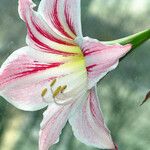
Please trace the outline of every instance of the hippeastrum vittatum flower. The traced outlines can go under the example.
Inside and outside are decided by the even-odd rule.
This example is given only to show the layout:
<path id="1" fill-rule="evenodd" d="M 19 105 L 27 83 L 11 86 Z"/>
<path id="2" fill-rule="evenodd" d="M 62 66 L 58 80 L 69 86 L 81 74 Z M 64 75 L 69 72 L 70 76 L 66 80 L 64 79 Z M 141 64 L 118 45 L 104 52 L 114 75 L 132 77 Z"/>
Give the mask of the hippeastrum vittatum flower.
<path id="1" fill-rule="evenodd" d="M 80 4 L 80 0 L 41 0 L 37 11 L 34 10 L 35 4 L 30 0 L 19 0 L 19 13 L 22 20 L 26 23 L 27 31 L 27 36 L 26 40 L 27 46 L 20 49 L 11 54 L 1 67 L 0 72 L 0 93 L 5 99 L 16 107 L 23 110 L 30 111 L 35 111 L 48 106 L 47 110 L 44 113 L 44 117 L 41 126 L 39 138 L 39 150 L 46 150 L 54 144 L 57 143 L 62 130 L 68 120 L 72 127 L 75 137 L 85 144 L 99 148 L 108 149 L 115 149 L 114 143 L 110 135 L 110 132 L 106 126 L 102 116 L 98 97 L 96 93 L 96 83 L 110 71 L 116 68 L 120 58 L 124 56 L 131 48 L 130 44 L 124 46 L 119 44 L 109 45 L 99 41 L 82 35 L 81 25 Z"/>

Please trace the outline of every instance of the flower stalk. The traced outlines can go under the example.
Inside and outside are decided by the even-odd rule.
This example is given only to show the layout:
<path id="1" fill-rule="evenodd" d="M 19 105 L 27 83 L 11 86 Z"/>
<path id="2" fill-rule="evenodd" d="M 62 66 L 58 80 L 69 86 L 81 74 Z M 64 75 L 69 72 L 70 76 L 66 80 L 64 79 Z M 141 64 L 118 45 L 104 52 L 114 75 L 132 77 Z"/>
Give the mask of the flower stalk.
<path id="1" fill-rule="evenodd" d="M 132 49 L 126 54 L 128 55 L 126 55 L 119 60 L 121 60 L 131 53 L 133 50 L 141 45 L 145 42 L 149 40 L 150 38 L 150 29 L 146 29 L 146 30 L 141 31 L 132 35 L 119 39 L 111 41 L 104 42 L 104 43 L 112 45 L 113 44 L 119 43 L 119 44 L 123 45 L 130 44 L 132 45 Z"/>
<path id="2" fill-rule="evenodd" d="M 117 43 L 122 44 L 120 45 L 132 44 L 132 50 L 136 48 L 145 42 L 150 39 L 150 29 L 147 29 L 145 30 L 132 35 L 119 39 L 111 41 L 104 42 L 111 45 Z"/>

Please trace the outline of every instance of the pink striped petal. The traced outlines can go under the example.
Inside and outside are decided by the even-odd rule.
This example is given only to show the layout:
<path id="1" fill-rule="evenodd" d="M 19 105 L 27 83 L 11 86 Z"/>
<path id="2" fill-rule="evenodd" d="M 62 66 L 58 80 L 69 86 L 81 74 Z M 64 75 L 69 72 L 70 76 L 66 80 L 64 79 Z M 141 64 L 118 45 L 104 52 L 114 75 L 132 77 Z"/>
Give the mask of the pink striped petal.
<path id="1" fill-rule="evenodd" d="M 72 106 L 72 104 L 64 106 L 59 106 L 55 104 L 50 104 L 52 105 L 49 105 L 48 109 L 44 112 L 44 116 L 43 120 L 41 124 L 40 136 L 39 143 L 39 150 L 48 150 L 51 146 L 59 141 L 59 137 L 61 133 L 61 132 L 65 125 L 68 119 L 68 117 L 70 113 Z"/>
<path id="2" fill-rule="evenodd" d="M 80 0 L 42 0 L 39 6 L 39 8 L 38 10 L 40 14 L 42 14 L 43 17 L 49 25 L 50 26 L 58 33 L 63 36 L 66 37 L 73 39 L 77 36 L 82 36 L 81 26 L 81 22 L 80 5 Z"/>
<path id="3" fill-rule="evenodd" d="M 81 1 L 79 0 L 64 0 L 64 13 L 67 24 L 72 32 L 79 37 L 82 37 L 81 21 Z"/>
<path id="4" fill-rule="evenodd" d="M 98 98 L 96 94 L 95 88 L 94 88 L 90 90 L 88 95 L 88 99 L 84 100 L 80 108 L 74 114 L 70 119 L 69 117 L 69 121 L 72 127 L 74 134 L 78 140 L 79 139 L 82 142 L 90 146 L 93 146 L 98 148 L 109 149 L 114 149 L 114 145 L 110 135 L 110 133 L 105 124 L 103 119 L 101 111 L 99 105 Z"/>
<path id="5" fill-rule="evenodd" d="M 120 58 L 124 56 L 131 48 L 131 46 L 130 44 L 123 46 L 118 44 L 114 45 L 106 45 L 102 43 L 97 40 L 86 37 L 87 38 L 84 38 L 81 44 L 82 50 L 86 60 L 86 66 L 88 74 L 89 82 L 89 88 L 93 87 L 96 83 L 110 71 L 116 68 L 118 64 Z"/>
<path id="6" fill-rule="evenodd" d="M 27 44 L 34 48 L 35 49 L 46 52 L 56 54 L 67 56 L 68 55 L 73 55 L 74 53 L 73 48 L 74 50 L 76 46 L 76 44 L 72 41 L 74 40 L 69 40 L 57 34 L 44 20 L 40 15 L 38 12 L 34 11 L 32 7 L 35 6 L 33 2 L 28 0 L 19 0 L 19 12 L 20 16 L 25 22 L 28 30 L 27 39 Z M 72 50 L 66 52 L 66 49 L 72 49 Z"/>
<path id="7" fill-rule="evenodd" d="M 5 61 L 0 70 L 0 93 L 4 98 L 17 107 L 24 110 L 35 110 L 40 109 L 46 106 L 48 104 L 43 101 L 43 100 L 41 96 L 41 92 L 46 83 L 49 83 L 55 76 L 56 75 L 51 76 L 47 73 L 46 75 L 46 71 L 49 70 L 59 67 L 63 63 L 61 62 L 54 62 L 50 63 L 46 62 L 48 59 L 42 62 L 37 58 L 33 58 L 38 54 L 30 50 L 28 46 L 23 48 L 19 49 L 9 56 L 9 58 Z"/>
<path id="8" fill-rule="evenodd" d="M 24 47 L 16 51 L 8 57 L 8 58 L 4 63 L 0 69 L 0 95 L 1 95 L 12 104 L 17 107 L 24 110 L 36 110 L 45 107 L 49 102 L 53 101 L 51 89 L 49 89 L 51 81 L 57 78 L 57 82 L 54 87 L 54 91 L 59 85 L 67 85 L 67 89 L 65 91 L 66 95 L 71 90 L 75 91 L 79 85 L 77 81 L 83 85 L 87 85 L 87 76 L 85 67 L 84 60 L 77 59 L 78 63 L 74 57 L 74 60 L 68 60 L 64 59 L 58 55 L 53 55 L 37 51 L 28 47 Z M 49 90 L 45 100 L 41 95 L 42 91 L 46 88 Z"/>

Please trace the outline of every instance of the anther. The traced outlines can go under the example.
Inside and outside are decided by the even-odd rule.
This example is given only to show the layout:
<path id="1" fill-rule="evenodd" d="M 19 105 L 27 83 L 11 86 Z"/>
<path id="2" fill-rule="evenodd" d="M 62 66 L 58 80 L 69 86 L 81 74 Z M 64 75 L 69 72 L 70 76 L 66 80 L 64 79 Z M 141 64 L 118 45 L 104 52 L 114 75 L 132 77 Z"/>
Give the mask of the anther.
<path id="1" fill-rule="evenodd" d="M 53 87 L 56 82 L 56 79 L 55 79 L 51 82 L 50 87 Z"/>
<path id="2" fill-rule="evenodd" d="M 67 85 L 65 85 L 61 87 L 61 92 L 62 94 L 67 87 Z"/>
<path id="3" fill-rule="evenodd" d="M 62 87 L 60 85 L 53 93 L 53 98 L 55 98 L 61 91 Z"/>
<path id="4" fill-rule="evenodd" d="M 48 90 L 46 89 L 48 88 L 46 88 L 42 90 L 41 96 L 44 97 L 46 94 Z"/>

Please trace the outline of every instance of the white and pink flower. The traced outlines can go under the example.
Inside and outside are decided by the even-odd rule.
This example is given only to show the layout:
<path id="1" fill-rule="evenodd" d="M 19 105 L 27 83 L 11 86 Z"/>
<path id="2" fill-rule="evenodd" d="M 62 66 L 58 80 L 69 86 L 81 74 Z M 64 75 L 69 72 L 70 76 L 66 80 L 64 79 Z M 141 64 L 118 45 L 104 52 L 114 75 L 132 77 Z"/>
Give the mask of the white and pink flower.
<path id="1" fill-rule="evenodd" d="M 27 29 L 27 36 L 26 41 L 28 46 L 22 48 L 11 54 L 1 67 L 0 72 L 0 93 L 5 99 L 16 107 L 23 110 L 30 111 L 38 110 L 48 106 L 47 110 L 44 113 L 44 117 L 41 125 L 39 143 L 39 150 L 46 150 L 54 144 L 58 142 L 61 131 L 68 120 L 77 139 L 86 144 L 94 147 L 108 149 L 115 149 L 115 146 L 108 130 L 104 122 L 101 111 L 98 98 L 96 92 L 96 83 L 109 72 L 117 67 L 120 58 L 124 56 L 131 48 L 130 44 L 123 46 L 118 44 L 112 45 L 107 45 L 97 40 L 87 37 L 83 37 L 81 27 L 80 0 L 41 0 L 37 11 L 34 10 L 35 4 L 30 0 L 19 0 L 19 13 L 22 20 L 26 23 Z"/>

